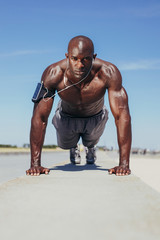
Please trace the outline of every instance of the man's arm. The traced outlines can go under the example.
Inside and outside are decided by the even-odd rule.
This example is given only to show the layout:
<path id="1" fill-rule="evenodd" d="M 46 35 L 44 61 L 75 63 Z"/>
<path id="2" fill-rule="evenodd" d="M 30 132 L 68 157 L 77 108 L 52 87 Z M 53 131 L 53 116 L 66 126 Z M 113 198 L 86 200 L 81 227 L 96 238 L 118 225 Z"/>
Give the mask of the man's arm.
<path id="1" fill-rule="evenodd" d="M 119 149 L 119 166 L 117 166 L 109 170 L 110 175 L 111 174 L 113 173 L 117 175 L 127 175 L 131 173 L 130 169 L 129 168 L 129 161 L 131 145 L 131 119 L 129 111 L 128 102 L 128 98 L 127 94 L 125 90 L 122 86 L 121 84 L 121 80 L 117 80 L 119 81 L 115 81 L 111 87 L 110 86 L 108 90 L 109 96 L 109 101 L 111 109 L 112 112 L 115 119 L 115 123 L 117 128 L 117 134 Z"/>
<path id="2" fill-rule="evenodd" d="M 31 124 L 30 138 L 31 158 L 31 164 L 30 169 L 26 171 L 27 176 L 28 175 L 39 175 L 42 173 L 48 174 L 50 169 L 44 168 L 41 165 L 41 153 L 45 135 L 48 119 L 50 113 L 52 108 L 53 103 L 53 99 L 50 97 L 44 99 L 42 98 L 39 102 L 35 104 Z M 63 72 L 61 68 L 61 64 L 63 68 L 63 65 L 65 61 L 63 60 L 59 62 L 54 64 L 53 64 L 46 68 L 42 75 L 41 82 L 43 82 L 45 88 L 46 88 L 54 94 L 57 87 L 63 77 Z"/>
<path id="3" fill-rule="evenodd" d="M 38 103 L 36 103 L 34 107 L 33 116 L 31 122 L 30 140 L 31 156 L 31 164 L 30 169 L 26 171 L 26 174 L 29 175 L 39 175 L 42 173 L 48 174 L 50 170 L 41 166 L 41 153 L 45 135 L 48 119 L 50 112 L 52 108 L 53 103 L 53 99 L 49 99 L 48 101 L 44 101 L 43 99 Z"/>

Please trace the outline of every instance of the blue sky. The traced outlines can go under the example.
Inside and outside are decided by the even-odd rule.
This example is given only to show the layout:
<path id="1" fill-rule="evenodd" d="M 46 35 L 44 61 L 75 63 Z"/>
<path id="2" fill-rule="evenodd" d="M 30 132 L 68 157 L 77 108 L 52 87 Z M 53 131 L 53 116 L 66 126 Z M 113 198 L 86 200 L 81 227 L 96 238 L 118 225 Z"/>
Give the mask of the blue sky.
<path id="1" fill-rule="evenodd" d="M 112 0 L 96 1 L 92 0 L 86 1 L 82 0 L 78 1 L 41 0 L 37 1 L 0 0 L 0 80 L 1 84 L 0 105 L 1 112 L 0 125 L 0 144 L 16 144 L 19 146 L 29 142 L 30 121 L 32 114 L 33 104 L 31 100 L 36 85 L 40 80 L 42 74 L 45 68 L 52 63 L 60 60 L 64 58 L 68 43 L 71 38 L 80 34 L 88 36 L 93 40 L 97 57 L 113 63 L 118 67 L 122 74 L 123 80 L 123 84 L 129 96 L 129 103 L 132 120 L 133 138 L 132 147 L 144 147 L 154 149 L 160 149 L 160 73 L 160 1 L 156 0 L 144 0 L 124 1 Z M 110 146 L 117 147 L 116 131 L 113 118 L 110 111 L 110 117 L 104 133 L 99 144 Z M 56 134 L 51 122 L 58 100 L 56 96 L 54 106 L 48 122 L 45 144 L 56 144 Z M 106 93 L 106 104 L 108 108 L 108 97 Z"/>

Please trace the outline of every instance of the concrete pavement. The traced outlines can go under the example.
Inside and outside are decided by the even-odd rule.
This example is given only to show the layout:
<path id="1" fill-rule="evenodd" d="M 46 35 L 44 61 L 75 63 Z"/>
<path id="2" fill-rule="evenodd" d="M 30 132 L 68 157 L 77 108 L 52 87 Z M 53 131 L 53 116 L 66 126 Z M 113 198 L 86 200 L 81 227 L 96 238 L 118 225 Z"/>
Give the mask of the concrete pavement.
<path id="1" fill-rule="evenodd" d="M 24 176 L 6 183 L 0 186 L 0 235 L 2 240 L 18 239 L 25 240 L 29 239 L 33 240 L 38 239 L 42 239 L 51 240 L 55 239 L 60 240 L 64 239 L 71 240 L 75 239 L 100 240 L 113 240 L 117 239 L 138 240 L 160 240 L 160 194 L 144 183 L 137 177 L 133 175 L 122 177 L 108 174 L 107 169 L 115 166 L 112 156 L 100 151 L 96 153 L 98 158 L 96 165 L 85 165 L 85 157 L 83 152 L 83 160 L 81 165 L 75 166 L 70 164 L 68 160 L 61 164 L 57 164 L 50 169 L 52 169 L 49 175 L 42 175 L 38 177 Z"/>

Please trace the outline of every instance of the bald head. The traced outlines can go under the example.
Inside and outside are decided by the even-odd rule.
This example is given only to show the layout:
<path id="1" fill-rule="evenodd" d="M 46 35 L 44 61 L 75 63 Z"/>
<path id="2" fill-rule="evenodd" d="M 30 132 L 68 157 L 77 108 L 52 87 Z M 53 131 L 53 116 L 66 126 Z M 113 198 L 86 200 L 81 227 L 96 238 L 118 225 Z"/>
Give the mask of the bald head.
<path id="1" fill-rule="evenodd" d="M 86 50 L 88 49 L 93 55 L 94 51 L 94 47 L 93 43 L 91 39 L 85 36 L 79 35 L 81 36 L 77 36 L 71 39 L 68 45 L 68 52 L 70 52 L 73 48 L 77 47 L 76 48 L 83 50 L 81 51 Z"/>
<path id="2" fill-rule="evenodd" d="M 94 46 L 92 40 L 85 36 L 76 36 L 70 40 L 68 47 L 68 53 L 65 54 L 67 59 L 67 66 L 69 70 L 70 75 L 72 78 L 79 79 L 79 80 L 86 77 L 90 72 L 92 68 L 93 60 L 95 59 L 96 55 L 95 53 L 94 55 Z"/>

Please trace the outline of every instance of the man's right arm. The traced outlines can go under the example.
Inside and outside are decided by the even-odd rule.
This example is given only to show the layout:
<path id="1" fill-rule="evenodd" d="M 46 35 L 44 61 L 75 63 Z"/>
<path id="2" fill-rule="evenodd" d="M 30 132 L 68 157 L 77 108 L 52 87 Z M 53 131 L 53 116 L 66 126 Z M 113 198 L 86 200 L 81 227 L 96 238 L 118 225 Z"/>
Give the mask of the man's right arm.
<path id="1" fill-rule="evenodd" d="M 28 175 L 39 175 L 42 173 L 48 174 L 50 170 L 41 166 L 41 153 L 45 135 L 48 119 L 50 113 L 52 108 L 53 103 L 53 99 L 49 97 L 44 99 L 42 98 L 39 102 L 35 104 L 31 124 L 30 138 L 31 158 L 31 164 L 30 169 L 26 171 L 27 176 Z M 66 66 L 66 60 L 63 60 L 59 62 L 54 64 L 53 64 L 46 68 L 42 75 L 41 82 L 43 82 L 45 87 L 54 94 L 57 87 L 63 78 L 64 70 Z"/>
<path id="2" fill-rule="evenodd" d="M 29 168 L 26 172 L 27 175 L 39 175 L 43 173 L 48 174 L 50 170 L 41 166 L 41 153 L 45 135 L 48 119 L 50 112 L 52 108 L 53 103 L 53 99 L 45 99 L 49 101 L 44 101 L 43 98 L 40 102 L 35 104 L 32 118 L 31 123 L 30 138 L 31 158 L 31 163 L 30 170 Z"/>

